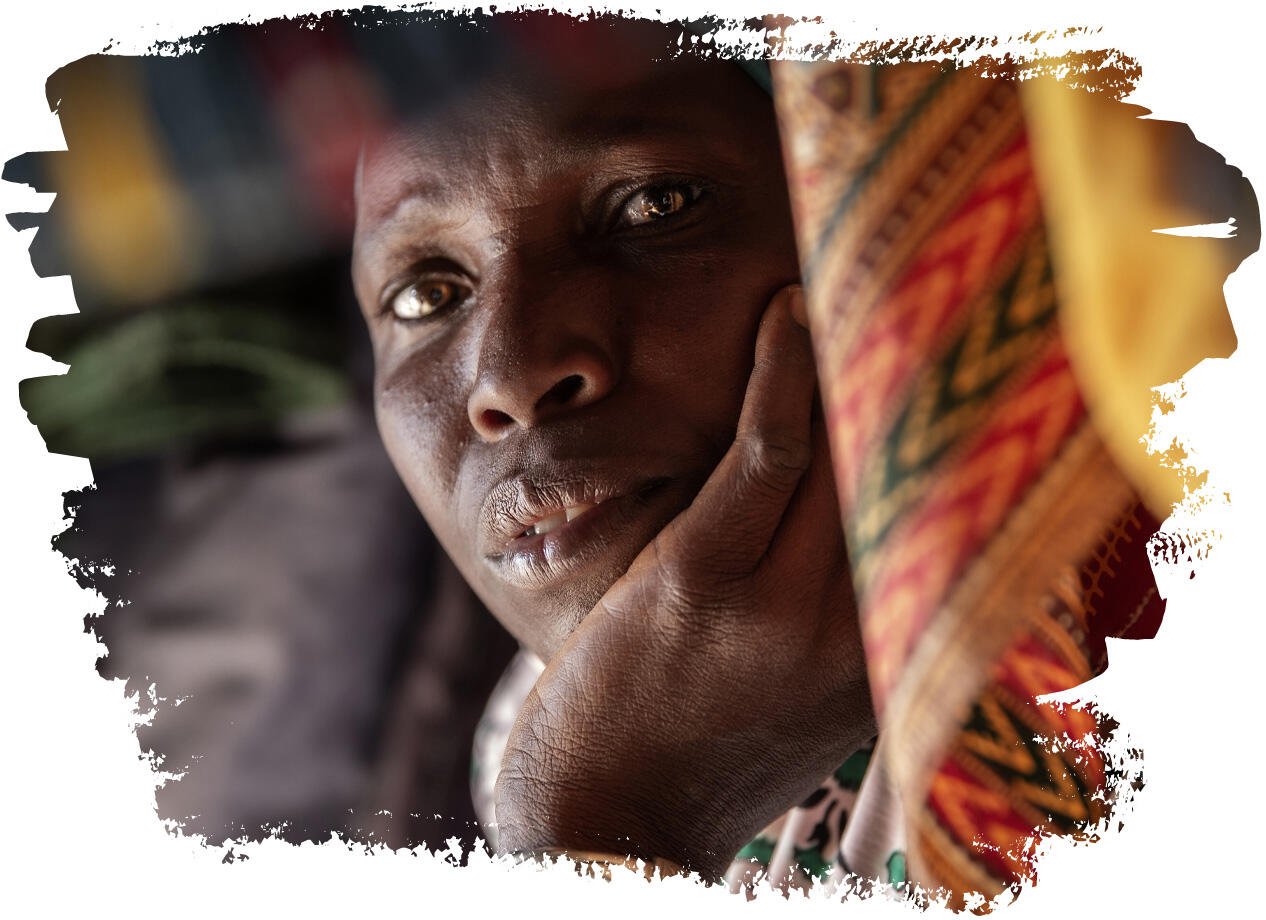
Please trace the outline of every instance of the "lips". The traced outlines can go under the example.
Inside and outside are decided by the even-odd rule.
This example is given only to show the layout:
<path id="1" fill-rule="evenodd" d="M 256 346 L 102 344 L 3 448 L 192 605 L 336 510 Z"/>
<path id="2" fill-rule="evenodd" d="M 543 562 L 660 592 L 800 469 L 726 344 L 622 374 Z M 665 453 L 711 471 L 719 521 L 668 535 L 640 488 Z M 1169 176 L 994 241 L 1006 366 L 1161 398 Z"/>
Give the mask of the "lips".
<path id="1" fill-rule="evenodd" d="M 545 482 L 521 476 L 501 482 L 489 492 L 481 511 L 481 553 L 485 561 L 501 579 L 522 588 L 541 589 L 556 586 L 590 568 L 612 562 L 617 556 L 625 566 L 678 510 L 671 502 L 671 490 L 665 490 L 666 478 L 599 476 L 592 474 Z"/>

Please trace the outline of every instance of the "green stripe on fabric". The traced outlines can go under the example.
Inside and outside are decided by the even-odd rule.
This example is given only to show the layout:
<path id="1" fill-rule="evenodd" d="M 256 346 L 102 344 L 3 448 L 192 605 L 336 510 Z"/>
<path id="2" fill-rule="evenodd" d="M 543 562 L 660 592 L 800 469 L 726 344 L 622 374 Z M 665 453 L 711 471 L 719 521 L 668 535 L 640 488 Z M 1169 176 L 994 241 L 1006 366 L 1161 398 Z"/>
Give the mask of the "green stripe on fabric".
<path id="1" fill-rule="evenodd" d="M 869 765 L 873 749 L 866 747 L 851 755 L 835 772 L 834 777 L 842 788 L 852 790 L 860 789 L 860 784 Z"/>
<path id="2" fill-rule="evenodd" d="M 943 68 L 901 116 L 896 124 L 857 173 L 853 182 L 836 203 L 810 256 L 802 267 L 802 278 L 805 285 L 810 284 L 838 230 L 862 190 L 867 184 L 896 143 L 905 135 L 917 117 L 930 103 L 947 83 L 953 71 L 948 68 Z M 880 67 L 885 65 L 867 65 L 871 67 Z M 877 87 L 877 77 L 872 83 Z"/>
<path id="3" fill-rule="evenodd" d="M 734 62 L 741 68 L 767 93 L 772 97 L 773 93 L 772 76 L 768 60 L 738 60 Z"/>
<path id="4" fill-rule="evenodd" d="M 823 857 L 819 850 L 815 848 L 802 849 L 797 847 L 795 851 L 795 863 L 808 875 L 822 881 L 829 879 L 834 864 Z"/>
<path id="5" fill-rule="evenodd" d="M 887 862 L 888 883 L 895 885 L 900 885 L 905 883 L 908 879 L 906 867 L 906 857 L 904 851 L 896 850 L 891 853 Z"/>
<path id="6" fill-rule="evenodd" d="M 854 565 L 859 565 L 882 544 L 917 494 L 906 483 L 929 474 L 955 446 L 971 433 L 996 391 L 1032 358 L 1036 345 L 1056 318 L 1056 301 L 1049 293 L 1054 278 L 1048 251 L 1040 236 L 1021 249 L 1016 249 L 1012 266 L 993 292 L 973 305 L 965 323 L 907 395 L 904 407 L 896 415 L 871 465 L 881 472 L 877 483 L 864 489 L 863 501 L 869 512 L 852 517 L 848 535 Z M 1012 315 L 1012 306 L 1023 299 L 1046 300 L 1040 308 L 1018 319 Z M 1027 275 L 1035 275 L 1036 288 L 1023 286 Z M 931 403 L 922 404 L 930 393 Z"/>
<path id="7" fill-rule="evenodd" d="M 764 837 L 757 837 L 743 847 L 734 858 L 738 861 L 752 860 L 767 868 L 771 860 L 774 847 L 774 842 Z"/>

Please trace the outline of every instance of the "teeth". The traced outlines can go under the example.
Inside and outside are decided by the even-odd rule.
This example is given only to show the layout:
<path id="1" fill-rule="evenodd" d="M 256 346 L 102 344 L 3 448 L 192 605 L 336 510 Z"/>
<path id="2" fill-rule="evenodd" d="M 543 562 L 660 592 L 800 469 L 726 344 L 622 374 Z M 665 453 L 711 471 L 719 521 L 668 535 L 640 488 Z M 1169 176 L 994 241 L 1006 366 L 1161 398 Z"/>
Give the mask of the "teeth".
<path id="1" fill-rule="evenodd" d="M 564 511 L 560 511 L 536 522 L 531 531 L 534 534 L 544 534 L 557 529 L 565 524 L 567 519 Z"/>
<path id="2" fill-rule="evenodd" d="M 538 521 L 531 527 L 524 531 L 523 536 L 530 536 L 544 534 L 557 529 L 567 523 L 574 520 L 595 507 L 596 503 L 582 503 L 568 506 L 564 509 Z"/>

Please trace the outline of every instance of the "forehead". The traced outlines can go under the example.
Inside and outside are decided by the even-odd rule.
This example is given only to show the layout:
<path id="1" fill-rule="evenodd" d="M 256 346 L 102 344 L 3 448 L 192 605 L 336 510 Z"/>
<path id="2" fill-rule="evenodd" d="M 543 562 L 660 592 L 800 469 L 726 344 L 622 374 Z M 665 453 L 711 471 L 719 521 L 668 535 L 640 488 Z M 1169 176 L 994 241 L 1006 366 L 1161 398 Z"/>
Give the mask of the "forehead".
<path id="1" fill-rule="evenodd" d="M 760 129 L 761 109 L 772 124 L 772 107 L 766 94 L 733 63 L 685 58 L 658 60 L 646 47 L 622 47 L 601 68 L 546 66 L 531 61 L 509 68 L 447 98 L 424 114 L 365 146 L 357 186 L 357 231 L 363 242 L 395 217 L 402 207 L 416 200 L 431 205 L 486 192 L 488 183 L 523 180 L 525 172 L 548 174 L 639 148 L 710 147 L 719 155 L 740 153 L 744 134 Z"/>

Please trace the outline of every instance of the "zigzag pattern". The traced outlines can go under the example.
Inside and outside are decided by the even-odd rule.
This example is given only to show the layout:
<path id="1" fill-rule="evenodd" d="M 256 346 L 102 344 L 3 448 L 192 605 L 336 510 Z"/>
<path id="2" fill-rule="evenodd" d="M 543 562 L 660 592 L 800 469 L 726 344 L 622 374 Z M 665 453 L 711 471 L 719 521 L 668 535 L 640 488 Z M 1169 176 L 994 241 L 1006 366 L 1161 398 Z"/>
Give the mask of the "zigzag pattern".
<path id="1" fill-rule="evenodd" d="M 1010 800 L 1004 793 L 987 788 L 977 781 L 958 763 L 951 759 L 946 761 L 933 777 L 927 801 L 927 811 L 921 817 L 923 821 L 933 821 L 946 831 L 955 844 L 994 878 L 1005 879 L 1023 875 L 1023 862 L 1015 853 L 1016 845 L 1032 832 L 1032 825 L 1016 813 Z"/>
<path id="2" fill-rule="evenodd" d="M 856 183 L 856 176 L 868 155 L 884 137 L 890 136 L 895 118 L 936 78 L 931 67 L 917 74 L 904 74 L 900 81 L 885 80 L 883 105 L 878 98 L 879 67 L 857 64 L 823 70 L 802 65 L 785 66 L 775 87 L 776 94 L 794 80 L 804 79 L 802 100 L 789 113 L 794 124 L 786 134 L 793 139 L 812 139 L 812 143 L 803 143 L 795 153 L 820 155 L 829 149 L 829 156 L 818 159 L 799 159 L 795 197 L 797 228 L 803 240 L 817 240 L 831 214 L 830 206 L 843 200 Z"/>
<path id="3" fill-rule="evenodd" d="M 1142 546 L 1131 525 L 1108 533 L 1101 550 L 1075 559 L 1118 507 L 1090 508 L 1095 494 L 1120 500 L 1121 482 L 1104 462 L 1102 481 L 1093 482 L 1089 464 L 1099 457 L 1057 327 L 1052 271 L 1014 84 L 943 73 L 930 84 L 922 65 L 896 65 L 882 74 L 909 82 L 890 99 L 879 85 L 877 111 L 864 112 L 856 64 L 798 70 L 779 99 L 808 290 L 814 334 L 874 700 L 885 731 L 908 732 L 889 747 L 894 774 L 931 783 L 925 801 L 904 801 L 918 881 L 992 894 L 1031 874 L 1032 834 L 1071 831 L 1101 814 L 1108 769 L 1094 745 L 1103 731 L 1091 712 L 1035 704 L 1034 695 L 1074 686 L 1089 676 L 1102 632 L 1145 630 L 1154 606 L 1132 546 Z M 1068 557 L 1037 559 L 1040 508 L 1074 528 L 1055 542 Z M 949 728 L 959 728 L 941 764 L 906 761 Z M 1000 659 L 982 631 L 1006 621 L 1022 631 Z M 1052 485 L 1072 478 L 1089 488 L 1063 509 L 1050 505 Z M 984 684 L 967 724 L 956 725 L 964 700 L 953 692 Z M 929 675 L 902 675 L 916 646 Z M 884 719 L 886 695 L 901 685 L 900 711 Z M 956 689 L 942 652 L 967 671 Z M 971 598 L 1000 606 L 970 611 Z M 1012 612 L 1007 595 L 1027 605 Z M 1016 568 L 1024 559 L 1042 571 Z"/>
<path id="4" fill-rule="evenodd" d="M 996 668 L 997 682 L 980 697 L 955 745 L 931 784 L 928 815 L 985 871 L 999 878 L 1032 876 L 1030 843 L 1035 833 L 1072 833 L 1102 818 L 1106 806 L 1099 795 L 1106 781 L 1106 767 L 1098 748 L 1103 728 L 1090 711 L 1073 706 L 1036 705 L 1034 696 L 1075 686 L 1085 669 L 1085 662 L 1072 670 L 1033 634 L 1027 634 L 1010 649 Z"/>
<path id="5" fill-rule="evenodd" d="M 965 761 L 973 759 L 1004 785 L 1016 811 L 1031 828 L 1049 826 L 1068 832 L 1092 819 L 1095 804 L 1090 800 L 1093 787 L 1085 775 L 1089 757 L 1079 752 L 1081 763 L 1075 768 L 1051 748 L 1050 738 L 1058 737 L 1061 726 L 1043 726 L 1035 729 L 1024 716 L 1025 705 L 1004 705 L 996 692 L 985 694 L 978 703 L 960 738 L 958 756 Z"/>
<path id="6" fill-rule="evenodd" d="M 936 464 L 980 424 L 996 393 L 1029 363 L 1042 345 L 1054 317 L 1054 300 L 1049 261 L 1043 235 L 1036 233 L 1030 237 L 1015 268 L 996 295 L 971 312 L 966 325 L 949 345 L 938 364 L 923 373 L 915 391 L 877 452 L 866 460 L 856 503 L 862 512 L 855 517 L 850 547 L 860 567 L 898 517 L 923 494 L 931 477 L 941 474 Z"/>
<path id="7" fill-rule="evenodd" d="M 975 107 L 963 97 L 974 88 L 954 81 L 944 67 L 930 63 L 908 71 L 903 82 L 896 84 L 867 64 L 841 67 L 836 73 L 856 86 L 860 79 L 874 78 L 877 109 L 863 117 L 837 121 L 830 137 L 819 138 L 819 149 L 835 168 L 847 173 L 849 180 L 838 197 L 813 209 L 814 215 L 807 226 L 814 240 L 801 269 L 806 282 L 815 279 L 826 256 L 833 260 L 849 245 L 843 234 L 878 217 L 883 222 L 893 215 L 895 204 L 925 170 L 927 145 L 903 142 L 910 135 L 950 137 L 961 117 L 955 104 L 957 99 L 967 114 Z"/>
<path id="8" fill-rule="evenodd" d="M 1107 780 L 1107 768 L 1097 745 L 1105 729 L 1091 711 L 1075 706 L 1037 705 L 1034 697 L 1074 687 L 1090 675 L 1090 662 L 1068 643 L 1061 627 L 1040 616 L 1032 629 L 1015 642 L 995 668 L 993 686 L 980 697 L 951 754 L 932 783 L 931 812 L 944 831 L 987 872 L 1021 877 L 1032 873 L 1026 843 L 1036 832 L 1071 833 L 1101 818 L 1106 807 L 1100 795 Z M 1122 538 L 1139 518 L 1133 508 L 1110 526 L 1102 547 L 1088 555 L 1081 568 L 1083 574 L 1101 571 L 1103 546 L 1122 546 Z M 1097 578 L 1078 579 L 1083 588 L 1082 607 L 1098 589 Z M 1131 544 L 1121 561 L 1147 556 L 1142 542 L 1125 540 Z"/>
<path id="9" fill-rule="evenodd" d="M 1022 137 L 1018 104 L 1013 87 L 1001 82 L 959 80 L 946 86 L 906 143 L 896 145 L 882 164 L 882 172 L 871 179 L 855 200 L 832 245 L 831 258 L 825 260 L 810 299 L 810 309 L 823 332 L 822 341 L 829 351 L 826 367 L 842 367 L 839 356 L 851 351 L 855 337 L 863 333 L 887 292 L 899 284 L 918 251 L 974 189 L 998 152 Z M 806 233 L 801 246 L 812 246 L 814 238 Z"/>
<path id="10" fill-rule="evenodd" d="M 1080 421 L 1085 411 L 1061 345 L 1056 341 L 1049 346 L 1044 360 L 1010 398 L 998 406 L 970 449 L 950 468 L 940 470 L 917 508 L 856 569 L 869 668 L 876 694 L 880 699 L 920 633 L 959 574 L 1001 524 L 1007 514 Z"/>
<path id="11" fill-rule="evenodd" d="M 986 170 L 975 190 L 950 219 L 918 252 L 906 278 L 879 306 L 853 349 L 839 359 L 849 372 L 824 374 L 832 382 L 830 399 L 845 457 L 861 457 L 867 444 L 877 438 L 894 399 L 906 388 L 919 367 L 918 360 L 982 291 L 1000 263 L 1011 265 L 1015 259 L 1003 256 L 1022 229 L 1032 225 L 1037 216 L 1036 193 L 1031 173 L 1022 167 L 1028 164 L 1027 144 L 1021 139 L 1006 156 Z M 851 499 L 857 488 L 856 477 L 839 484 Z"/>

